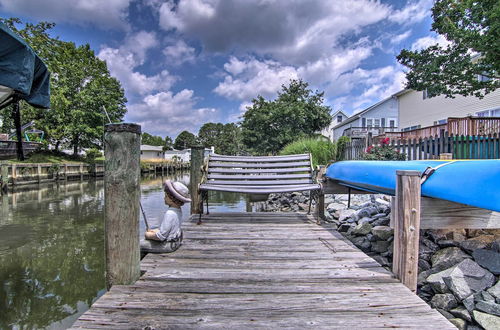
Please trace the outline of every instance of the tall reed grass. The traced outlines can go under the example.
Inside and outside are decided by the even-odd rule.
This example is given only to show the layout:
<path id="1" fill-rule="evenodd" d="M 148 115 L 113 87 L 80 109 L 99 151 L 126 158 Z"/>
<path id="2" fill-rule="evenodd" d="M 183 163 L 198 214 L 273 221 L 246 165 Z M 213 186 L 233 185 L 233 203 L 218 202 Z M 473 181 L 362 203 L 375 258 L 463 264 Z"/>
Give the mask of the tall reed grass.
<path id="1" fill-rule="evenodd" d="M 322 165 L 327 165 L 332 161 L 336 159 L 337 149 L 336 144 L 325 138 L 302 138 L 285 146 L 279 153 L 281 155 L 287 155 L 296 154 L 311 153 L 313 164 L 313 166 Z"/>

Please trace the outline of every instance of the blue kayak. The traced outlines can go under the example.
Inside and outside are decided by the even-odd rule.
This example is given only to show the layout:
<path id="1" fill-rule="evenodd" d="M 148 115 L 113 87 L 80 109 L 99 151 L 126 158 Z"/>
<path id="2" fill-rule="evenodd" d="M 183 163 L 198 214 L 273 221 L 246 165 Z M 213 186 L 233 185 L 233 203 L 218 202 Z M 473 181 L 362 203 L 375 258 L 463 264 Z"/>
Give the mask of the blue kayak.
<path id="1" fill-rule="evenodd" d="M 327 168 L 326 176 L 342 185 L 360 190 L 395 195 L 396 175 L 396 170 L 416 170 L 422 173 L 429 167 L 437 168 L 422 185 L 421 196 L 436 198 L 500 212 L 500 160 L 470 160 L 430 161 L 343 161 L 332 164 Z"/>

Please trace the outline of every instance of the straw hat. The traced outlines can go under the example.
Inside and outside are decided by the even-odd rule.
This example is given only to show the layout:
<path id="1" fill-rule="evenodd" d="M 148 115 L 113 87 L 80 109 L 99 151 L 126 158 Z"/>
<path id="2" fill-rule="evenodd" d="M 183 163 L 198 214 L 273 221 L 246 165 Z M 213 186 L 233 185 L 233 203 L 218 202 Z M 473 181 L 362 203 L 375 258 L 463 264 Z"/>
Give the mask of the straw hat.
<path id="1" fill-rule="evenodd" d="M 164 190 L 169 192 L 177 199 L 183 202 L 191 202 L 188 189 L 183 183 L 179 182 L 173 182 L 170 180 L 166 180 L 164 184 Z"/>

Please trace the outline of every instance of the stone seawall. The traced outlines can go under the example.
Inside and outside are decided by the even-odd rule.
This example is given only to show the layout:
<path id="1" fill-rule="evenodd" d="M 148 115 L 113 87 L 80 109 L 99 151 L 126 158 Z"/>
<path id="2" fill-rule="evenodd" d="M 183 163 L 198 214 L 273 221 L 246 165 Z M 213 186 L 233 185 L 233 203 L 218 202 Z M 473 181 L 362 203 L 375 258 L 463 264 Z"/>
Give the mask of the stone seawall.
<path id="1" fill-rule="evenodd" d="M 417 294 L 430 305 L 441 313 L 460 329 L 500 329 L 500 230 L 422 230 L 420 234 L 419 255 L 419 269 Z M 339 231 L 356 246 L 389 270 L 392 270 L 393 242 L 394 235 L 393 229 L 389 227 L 391 210 L 388 195 L 351 195 L 351 208 L 347 207 L 348 195 L 325 195 L 325 216 L 328 222 L 334 223 Z M 271 194 L 267 201 L 258 203 L 258 209 L 262 211 L 307 211 L 309 204 L 309 193 L 298 193 Z"/>

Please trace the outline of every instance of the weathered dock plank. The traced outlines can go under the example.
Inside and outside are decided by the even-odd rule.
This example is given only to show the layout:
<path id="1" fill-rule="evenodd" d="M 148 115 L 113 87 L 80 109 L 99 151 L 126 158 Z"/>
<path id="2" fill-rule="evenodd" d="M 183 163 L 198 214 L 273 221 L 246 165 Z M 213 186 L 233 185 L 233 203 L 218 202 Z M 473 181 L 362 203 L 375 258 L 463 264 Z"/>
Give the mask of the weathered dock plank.
<path id="1" fill-rule="evenodd" d="M 390 273 L 347 241 L 336 231 L 316 225 L 314 219 L 298 214 L 266 213 L 230 213 L 204 216 L 202 225 L 186 224 L 184 233 L 185 241 L 179 250 L 172 254 L 149 255 L 141 262 L 141 270 L 145 272 L 134 285 L 115 286 L 95 303 L 72 327 L 76 328 L 141 329 L 147 328 L 154 329 L 232 328 L 236 329 L 257 328 L 360 328 L 427 328 L 454 329 L 453 325 L 402 284 Z"/>

